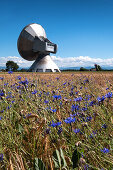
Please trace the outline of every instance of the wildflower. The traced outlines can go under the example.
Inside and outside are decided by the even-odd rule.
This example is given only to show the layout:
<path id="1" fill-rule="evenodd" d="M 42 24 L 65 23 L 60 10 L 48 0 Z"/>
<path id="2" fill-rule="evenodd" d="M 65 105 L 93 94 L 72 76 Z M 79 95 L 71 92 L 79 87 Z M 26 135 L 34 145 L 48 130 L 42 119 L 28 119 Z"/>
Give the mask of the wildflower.
<path id="1" fill-rule="evenodd" d="M 66 123 L 69 124 L 75 122 L 76 118 L 69 117 L 63 121 Z"/>
<path id="2" fill-rule="evenodd" d="M 56 80 L 59 80 L 59 77 L 56 77 Z"/>
<path id="3" fill-rule="evenodd" d="M 86 122 L 90 121 L 92 118 L 93 117 L 89 116 L 86 118 Z"/>
<path id="4" fill-rule="evenodd" d="M 44 103 L 47 104 L 50 102 L 47 100 L 45 100 Z"/>
<path id="5" fill-rule="evenodd" d="M 107 91 L 109 88 L 106 88 Z"/>
<path id="6" fill-rule="evenodd" d="M 77 97 L 79 98 L 74 99 L 74 101 L 78 102 L 82 101 L 82 97 Z"/>
<path id="7" fill-rule="evenodd" d="M 0 116 L 0 120 L 4 119 L 2 118 L 4 117 Z"/>
<path id="8" fill-rule="evenodd" d="M 3 80 L 5 78 L 1 77 L 0 76 L 0 80 Z"/>
<path id="9" fill-rule="evenodd" d="M 56 112 L 56 109 L 49 109 L 53 112 Z"/>
<path id="10" fill-rule="evenodd" d="M 108 127 L 106 126 L 108 125 L 104 124 L 103 123 L 102 128 L 106 129 Z"/>
<path id="11" fill-rule="evenodd" d="M 73 130 L 75 134 L 76 132 L 76 134 L 80 132 L 80 129 L 74 129 L 75 130 Z"/>
<path id="12" fill-rule="evenodd" d="M 105 153 L 109 153 L 110 150 L 106 148 L 100 149 L 101 151 L 101 152 Z"/>
<path id="13" fill-rule="evenodd" d="M 12 74 L 14 72 L 12 71 L 8 71 L 9 74 Z"/>
<path id="14" fill-rule="evenodd" d="M 103 96 L 101 97 L 97 97 L 98 102 L 103 102 L 105 99 L 105 97 Z"/>
<path id="15" fill-rule="evenodd" d="M 27 77 L 24 81 L 20 81 L 19 83 L 25 85 L 29 83 L 27 79 Z"/>
<path id="16" fill-rule="evenodd" d="M 51 97 L 55 98 L 53 99 L 61 99 L 61 95 L 55 95 Z"/>
<path id="17" fill-rule="evenodd" d="M 88 109 L 85 107 L 83 107 L 82 110 L 85 111 Z"/>
<path id="18" fill-rule="evenodd" d="M 28 113 L 26 116 L 27 119 L 31 114 L 32 113 Z"/>
<path id="19" fill-rule="evenodd" d="M 60 126 L 57 133 L 59 135 L 63 130 Z"/>
<path id="20" fill-rule="evenodd" d="M 16 77 L 20 80 L 21 80 L 21 77 L 20 76 Z"/>
<path id="21" fill-rule="evenodd" d="M 0 153 L 0 161 L 3 161 L 3 155 L 4 154 Z"/>
<path id="22" fill-rule="evenodd" d="M 71 106 L 71 110 L 72 112 L 76 110 L 79 110 L 79 105 L 75 105 L 77 104 Z"/>
<path id="23" fill-rule="evenodd" d="M 37 90 L 33 90 L 35 91 L 31 93 L 33 94 L 36 94 L 37 92 Z"/>
<path id="24" fill-rule="evenodd" d="M 95 105 L 95 101 L 91 101 L 89 104 L 89 106 L 91 106 Z"/>
<path id="25" fill-rule="evenodd" d="M 4 94 L 3 92 L 0 92 L 0 97 L 5 95 Z"/>
<path id="26" fill-rule="evenodd" d="M 62 84 L 65 85 L 66 85 L 66 81 L 65 83 Z"/>
<path id="27" fill-rule="evenodd" d="M 107 98 L 111 98 L 112 96 L 112 92 L 108 92 L 105 96 Z"/>
<path id="28" fill-rule="evenodd" d="M 50 132 L 50 128 L 47 128 L 45 132 L 47 133 L 45 134 L 49 134 Z"/>
<path id="29" fill-rule="evenodd" d="M 51 124 L 51 121 L 49 126 L 56 127 L 61 125 L 61 122 L 59 122 L 55 123 L 53 120 Z"/>

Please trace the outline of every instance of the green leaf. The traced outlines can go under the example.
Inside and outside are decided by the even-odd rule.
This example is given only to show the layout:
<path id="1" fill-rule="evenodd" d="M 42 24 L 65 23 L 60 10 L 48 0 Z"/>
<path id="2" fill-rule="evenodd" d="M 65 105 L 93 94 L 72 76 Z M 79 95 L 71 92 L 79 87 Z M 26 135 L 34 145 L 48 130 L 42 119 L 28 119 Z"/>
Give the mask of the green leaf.
<path id="1" fill-rule="evenodd" d="M 45 166 L 42 160 L 38 158 L 35 158 L 34 166 L 34 170 L 46 170 Z"/>
<path id="2" fill-rule="evenodd" d="M 63 152 L 61 148 L 60 149 L 61 157 L 63 161 L 63 167 L 64 169 L 67 165 L 66 160 L 65 160 Z"/>
<path id="3" fill-rule="evenodd" d="M 76 148 L 72 156 L 73 168 L 79 167 L 78 166 L 78 165 L 81 155 L 77 150 Z"/>
<path id="4" fill-rule="evenodd" d="M 21 134 L 24 130 L 21 124 L 18 125 L 19 131 Z"/>

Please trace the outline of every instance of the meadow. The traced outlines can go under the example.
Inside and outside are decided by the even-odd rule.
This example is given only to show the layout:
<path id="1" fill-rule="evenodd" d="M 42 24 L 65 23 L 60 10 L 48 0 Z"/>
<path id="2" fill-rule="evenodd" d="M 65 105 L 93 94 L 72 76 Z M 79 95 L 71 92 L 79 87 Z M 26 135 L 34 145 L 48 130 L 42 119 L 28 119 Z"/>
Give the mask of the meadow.
<path id="1" fill-rule="evenodd" d="M 0 73 L 0 170 L 69 170 L 73 169 L 80 170 L 113 170 L 113 91 L 113 73 L 109 72 L 85 72 L 57 73 L 54 74 L 50 73 L 44 74 L 34 73 Z"/>

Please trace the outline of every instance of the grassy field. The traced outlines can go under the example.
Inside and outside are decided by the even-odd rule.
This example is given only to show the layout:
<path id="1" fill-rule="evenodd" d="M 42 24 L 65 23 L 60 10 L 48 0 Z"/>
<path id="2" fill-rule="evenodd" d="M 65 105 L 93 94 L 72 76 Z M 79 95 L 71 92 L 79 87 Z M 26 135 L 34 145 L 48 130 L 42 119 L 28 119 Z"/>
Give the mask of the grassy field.
<path id="1" fill-rule="evenodd" d="M 3 170 L 68 170 L 74 169 L 81 170 L 113 170 L 113 95 L 112 97 L 113 89 L 113 73 L 109 72 L 75 72 L 69 73 L 65 73 L 45 74 L 33 73 L 11 73 L 13 74 L 3 73 L 0 74 L 0 169 Z"/>

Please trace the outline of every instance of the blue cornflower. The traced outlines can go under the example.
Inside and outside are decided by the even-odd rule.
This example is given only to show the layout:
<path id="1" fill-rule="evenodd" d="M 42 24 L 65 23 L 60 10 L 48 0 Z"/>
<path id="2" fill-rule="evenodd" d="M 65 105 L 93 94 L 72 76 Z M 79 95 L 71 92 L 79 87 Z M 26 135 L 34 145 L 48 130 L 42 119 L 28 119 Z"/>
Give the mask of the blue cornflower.
<path id="1" fill-rule="evenodd" d="M 78 102 L 82 101 L 82 97 L 77 97 L 79 98 L 75 98 L 74 101 Z"/>
<path id="2" fill-rule="evenodd" d="M 47 104 L 50 102 L 47 100 L 45 100 L 44 103 Z"/>
<path id="3" fill-rule="evenodd" d="M 89 104 L 89 106 L 91 106 L 95 105 L 95 101 L 91 101 Z"/>
<path id="4" fill-rule="evenodd" d="M 27 79 L 27 77 L 24 81 L 20 81 L 19 83 L 25 85 L 29 83 Z"/>
<path id="5" fill-rule="evenodd" d="M 0 120 L 4 119 L 2 118 L 4 117 L 0 116 Z"/>
<path id="6" fill-rule="evenodd" d="M 61 99 L 62 98 L 61 95 L 56 95 L 52 96 L 54 99 Z"/>
<path id="7" fill-rule="evenodd" d="M 53 112 L 56 112 L 57 109 L 49 109 Z"/>
<path id="8" fill-rule="evenodd" d="M 55 123 L 53 120 L 51 124 L 51 121 L 49 126 L 56 127 L 61 125 L 61 122 L 59 122 Z"/>
<path id="9" fill-rule="evenodd" d="M 48 127 L 45 132 L 47 133 L 45 134 L 49 134 L 50 133 L 50 129 Z"/>
<path id="10" fill-rule="evenodd" d="M 101 152 L 105 153 L 109 153 L 110 150 L 106 148 L 100 149 L 101 151 Z"/>
<path id="11" fill-rule="evenodd" d="M 60 126 L 57 133 L 59 135 L 63 130 Z"/>
<path id="12" fill-rule="evenodd" d="M 76 121 L 76 118 L 69 117 L 63 121 L 68 124 L 72 123 Z"/>
<path id="13" fill-rule="evenodd" d="M 59 77 L 56 77 L 56 80 L 59 80 Z"/>
<path id="14" fill-rule="evenodd" d="M 107 98 L 111 98 L 112 96 L 112 92 L 108 92 L 105 96 Z"/>
<path id="15" fill-rule="evenodd" d="M 5 95 L 4 94 L 3 92 L 0 92 L 0 97 Z"/>
<path id="16" fill-rule="evenodd" d="M 109 88 L 106 88 L 107 91 Z"/>
<path id="17" fill-rule="evenodd" d="M 103 96 L 101 97 L 97 97 L 98 102 L 101 102 L 105 100 L 105 97 Z"/>
<path id="18" fill-rule="evenodd" d="M 5 78 L 1 77 L 0 76 L 0 80 L 3 80 Z"/>
<path id="19" fill-rule="evenodd" d="M 92 133 L 89 137 L 93 139 L 93 138 L 94 137 Z"/>
<path id="20" fill-rule="evenodd" d="M 14 72 L 12 71 L 8 71 L 9 74 L 12 74 Z"/>
<path id="21" fill-rule="evenodd" d="M 83 107 L 82 110 L 85 111 L 88 109 L 85 107 Z"/>
<path id="22" fill-rule="evenodd" d="M 79 110 L 79 105 L 75 105 L 77 104 L 71 106 L 71 110 L 72 112 L 76 110 Z"/>
<path id="23" fill-rule="evenodd" d="M 33 90 L 35 91 L 31 93 L 33 94 L 36 94 L 37 92 L 37 90 Z"/>
<path id="24" fill-rule="evenodd" d="M 31 114 L 32 113 L 28 113 L 27 115 L 26 113 L 26 118 L 28 118 Z"/>
<path id="25" fill-rule="evenodd" d="M 4 154 L 0 153 L 0 161 L 3 161 L 3 155 Z"/>
<path id="26" fill-rule="evenodd" d="M 93 117 L 89 116 L 86 118 L 86 122 L 90 121 L 92 118 Z"/>
<path id="27" fill-rule="evenodd" d="M 80 129 L 74 129 L 75 130 L 73 130 L 75 134 L 76 132 L 76 134 L 80 132 Z"/>
<path id="28" fill-rule="evenodd" d="M 104 124 L 103 123 L 102 128 L 106 129 L 108 127 L 106 126 L 108 125 Z"/>
<path id="29" fill-rule="evenodd" d="M 65 83 L 62 84 L 65 85 L 66 85 L 66 81 Z"/>
<path id="30" fill-rule="evenodd" d="M 21 77 L 20 76 L 16 77 L 20 80 L 21 80 Z"/>

